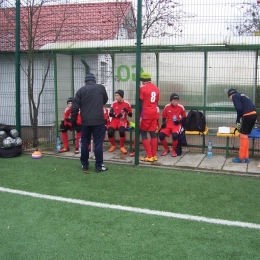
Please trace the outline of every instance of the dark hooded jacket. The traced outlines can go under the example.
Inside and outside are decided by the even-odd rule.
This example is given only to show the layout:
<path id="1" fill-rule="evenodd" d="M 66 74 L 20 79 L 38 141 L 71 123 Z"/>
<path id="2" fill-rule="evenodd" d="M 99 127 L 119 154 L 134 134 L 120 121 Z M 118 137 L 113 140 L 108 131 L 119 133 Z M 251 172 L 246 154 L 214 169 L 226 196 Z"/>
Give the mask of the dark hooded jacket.
<path id="1" fill-rule="evenodd" d="M 71 121 L 74 122 L 76 121 L 78 111 L 80 110 L 82 125 L 91 126 L 99 125 L 104 124 L 104 119 L 103 106 L 108 102 L 108 96 L 106 90 L 104 86 L 100 84 L 96 84 L 95 80 L 91 80 L 86 82 L 85 86 L 81 87 L 77 92 L 73 101 L 72 111 L 71 116 Z"/>
<path id="2" fill-rule="evenodd" d="M 232 96 L 232 100 L 235 108 L 237 112 L 237 116 L 236 123 L 240 123 L 240 120 L 244 114 L 251 112 L 256 111 L 255 107 L 253 103 L 249 97 L 244 94 L 236 93 Z"/>

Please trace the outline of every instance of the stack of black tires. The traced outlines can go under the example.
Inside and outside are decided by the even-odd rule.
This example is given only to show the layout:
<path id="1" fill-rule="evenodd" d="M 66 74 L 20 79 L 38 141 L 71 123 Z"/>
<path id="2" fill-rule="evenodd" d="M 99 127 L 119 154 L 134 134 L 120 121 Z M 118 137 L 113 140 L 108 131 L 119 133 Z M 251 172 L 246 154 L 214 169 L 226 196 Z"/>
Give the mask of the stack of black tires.
<path id="1" fill-rule="evenodd" d="M 17 130 L 15 128 L 1 124 L 0 125 L 0 157 L 5 158 L 9 158 L 13 157 L 20 156 L 22 152 L 22 140 L 19 136 L 19 134 Z"/>

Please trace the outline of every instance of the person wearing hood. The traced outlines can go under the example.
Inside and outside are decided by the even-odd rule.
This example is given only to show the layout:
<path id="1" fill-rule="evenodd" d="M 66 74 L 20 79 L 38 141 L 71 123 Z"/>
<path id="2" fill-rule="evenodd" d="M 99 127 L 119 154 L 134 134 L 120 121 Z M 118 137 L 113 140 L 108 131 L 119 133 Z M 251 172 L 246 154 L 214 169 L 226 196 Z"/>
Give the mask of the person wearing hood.
<path id="1" fill-rule="evenodd" d="M 73 101 L 72 111 L 71 115 L 72 125 L 77 125 L 76 120 L 77 114 L 79 110 L 81 114 L 82 128 L 81 143 L 82 141 L 81 154 L 80 159 L 84 173 L 89 173 L 89 147 L 91 140 L 91 135 L 93 135 L 94 143 L 95 167 L 95 171 L 98 172 L 106 171 L 108 168 L 103 165 L 103 142 L 106 130 L 103 106 L 108 102 L 108 96 L 106 90 L 104 86 L 96 83 L 96 79 L 93 73 L 88 73 L 85 78 L 85 85 L 78 90 Z"/>
<path id="2" fill-rule="evenodd" d="M 237 112 L 236 123 L 236 128 L 240 133 L 239 157 L 233 159 L 232 161 L 235 163 L 248 163 L 250 162 L 249 155 L 249 141 L 248 136 L 251 132 L 254 126 L 257 116 L 256 110 L 254 105 L 250 98 L 244 94 L 239 93 L 236 89 L 232 88 L 230 88 L 227 93 L 228 97 L 232 101 Z"/>

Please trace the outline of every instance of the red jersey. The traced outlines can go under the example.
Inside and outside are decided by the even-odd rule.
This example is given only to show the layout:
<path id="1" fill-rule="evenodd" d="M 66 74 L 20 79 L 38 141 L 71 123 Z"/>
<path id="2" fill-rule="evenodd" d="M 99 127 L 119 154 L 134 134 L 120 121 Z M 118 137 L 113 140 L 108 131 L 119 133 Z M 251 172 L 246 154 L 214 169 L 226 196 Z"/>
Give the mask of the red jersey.
<path id="1" fill-rule="evenodd" d="M 119 103 L 118 101 L 114 101 L 111 105 L 111 109 L 113 109 L 114 113 L 117 115 L 121 113 L 124 116 L 120 118 L 113 118 L 112 117 L 112 121 L 120 121 L 121 118 L 121 122 L 122 120 L 127 121 L 127 114 L 121 109 L 125 108 L 129 111 L 128 112 L 132 113 L 132 108 L 129 102 L 124 100 L 123 101 Z"/>
<path id="2" fill-rule="evenodd" d="M 173 118 L 175 114 L 177 120 L 179 121 L 183 118 L 186 118 L 186 113 L 185 109 L 183 105 L 179 104 L 176 106 L 172 106 L 171 103 L 170 103 L 165 106 L 165 107 L 162 114 L 162 118 L 166 118 L 166 127 L 170 127 L 170 128 L 174 126 Z"/>
<path id="3" fill-rule="evenodd" d="M 143 119 L 157 119 L 157 106 L 160 96 L 160 92 L 157 86 L 150 82 L 147 82 L 146 84 L 140 87 L 140 98 L 143 102 L 142 104 L 142 108 L 140 116 Z"/>
<path id="4" fill-rule="evenodd" d="M 64 124 L 65 126 L 68 125 L 71 127 L 72 126 L 71 119 L 71 108 L 67 107 L 66 106 L 64 113 Z"/>
<path id="5" fill-rule="evenodd" d="M 105 126 L 108 128 L 110 122 L 109 117 L 109 112 L 107 108 L 105 107 L 103 107 L 104 116 L 105 122 Z"/>
<path id="6" fill-rule="evenodd" d="M 80 109 L 77 116 L 77 121 L 76 119 L 77 125 L 81 125 L 82 124 L 81 120 Z"/>
<path id="7" fill-rule="evenodd" d="M 66 106 L 64 113 L 64 124 L 65 126 L 68 125 L 71 127 L 72 126 L 71 119 L 71 108 L 67 107 Z M 78 114 L 76 122 L 77 122 L 77 125 L 81 125 L 81 119 L 80 112 L 79 110 Z"/>

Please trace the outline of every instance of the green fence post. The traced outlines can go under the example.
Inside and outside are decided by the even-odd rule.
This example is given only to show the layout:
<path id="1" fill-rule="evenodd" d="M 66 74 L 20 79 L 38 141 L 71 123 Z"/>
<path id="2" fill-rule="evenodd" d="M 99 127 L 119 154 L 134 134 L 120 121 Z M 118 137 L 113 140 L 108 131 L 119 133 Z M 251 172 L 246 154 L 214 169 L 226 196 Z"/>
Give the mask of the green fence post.
<path id="1" fill-rule="evenodd" d="M 16 30 L 15 49 L 15 75 L 16 95 L 16 128 L 20 135 L 21 137 L 21 117 L 20 106 L 21 108 L 20 99 L 20 0 L 17 0 L 16 3 Z"/>
<path id="2" fill-rule="evenodd" d="M 54 55 L 54 80 L 55 96 L 55 122 L 56 134 L 55 141 L 57 137 L 59 132 L 58 127 L 59 127 L 58 124 L 59 123 L 58 120 L 58 101 L 57 84 L 57 56 L 55 52 Z"/>
<path id="3" fill-rule="evenodd" d="M 141 46 L 142 26 L 142 0 L 138 0 L 137 20 L 137 34 L 136 53 L 136 101 L 135 120 L 135 165 L 139 165 L 139 116 L 140 118 L 139 112 L 140 104 L 139 99 L 140 87 L 140 80 L 141 60 Z"/>

